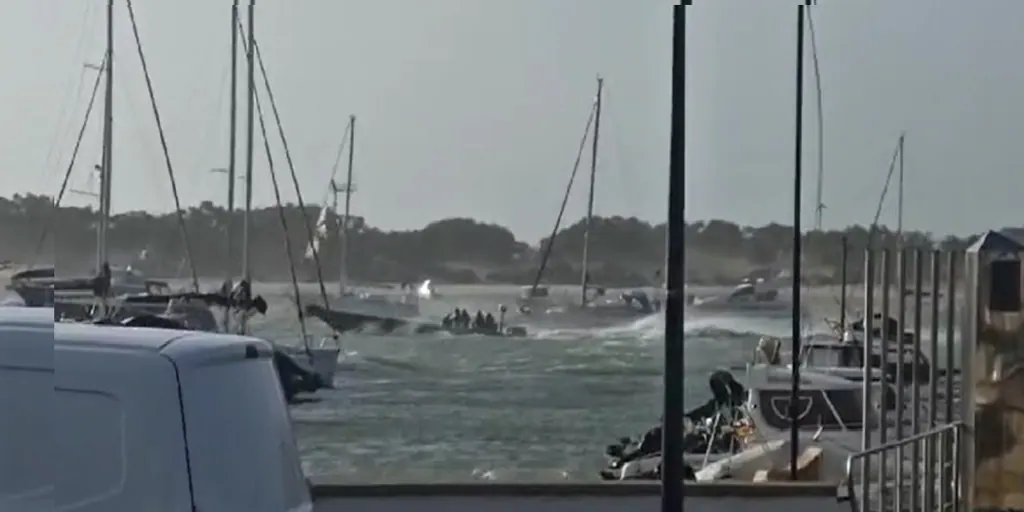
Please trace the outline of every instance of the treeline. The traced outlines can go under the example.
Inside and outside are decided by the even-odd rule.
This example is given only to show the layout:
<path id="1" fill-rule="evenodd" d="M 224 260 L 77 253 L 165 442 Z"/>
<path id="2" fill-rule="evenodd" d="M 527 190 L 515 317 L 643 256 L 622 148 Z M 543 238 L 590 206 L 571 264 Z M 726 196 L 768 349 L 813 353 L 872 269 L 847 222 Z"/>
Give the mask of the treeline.
<path id="1" fill-rule="evenodd" d="M 351 280 L 397 282 L 430 278 L 442 283 L 471 283 L 484 282 L 530 284 L 549 239 L 529 243 L 516 238 L 508 228 L 464 218 L 435 221 L 416 231 L 383 231 L 358 218 L 351 223 L 348 266 Z M 60 274 L 87 273 L 95 266 L 97 214 L 92 208 L 64 207 L 54 210 L 49 196 L 19 195 L 0 199 L 0 259 L 55 264 Z M 788 267 L 792 244 L 792 230 L 776 223 L 761 227 L 744 227 L 724 220 L 690 222 L 686 227 L 689 283 L 726 284 L 755 272 Z M 608 286 L 660 285 L 666 242 L 666 226 L 632 218 L 596 218 L 591 228 L 589 253 L 591 281 Z M 113 264 L 134 264 L 149 275 L 169 277 L 188 275 L 185 243 L 177 215 L 130 212 L 115 216 L 108 230 L 108 246 Z M 288 279 L 288 246 L 303 280 L 315 280 L 316 265 L 304 256 L 309 241 L 301 210 L 293 204 L 283 208 L 288 230 L 288 244 L 277 207 L 256 209 L 251 216 L 250 266 L 256 279 L 276 281 Z M 193 265 L 201 277 L 216 278 L 240 269 L 242 213 L 229 217 L 226 210 L 208 201 L 186 210 L 182 218 L 190 241 Z M 853 226 L 841 231 L 809 232 L 803 236 L 806 275 L 819 282 L 835 282 L 840 275 L 841 241 L 845 235 L 851 248 L 848 266 L 850 280 L 859 279 L 869 234 L 866 227 Z M 585 225 L 582 220 L 561 230 L 555 237 L 544 281 L 549 284 L 579 283 Z M 319 253 L 325 279 L 336 280 L 339 273 L 340 248 L 337 217 L 328 214 L 328 237 L 321 243 Z M 928 249 L 963 250 L 975 239 L 905 231 L 903 245 Z M 875 234 L 875 245 L 894 247 L 898 239 L 892 231 L 882 228 Z M 227 258 L 228 224 L 233 225 L 235 257 Z M 319 207 L 308 207 L 306 213 L 311 224 L 319 216 Z"/>

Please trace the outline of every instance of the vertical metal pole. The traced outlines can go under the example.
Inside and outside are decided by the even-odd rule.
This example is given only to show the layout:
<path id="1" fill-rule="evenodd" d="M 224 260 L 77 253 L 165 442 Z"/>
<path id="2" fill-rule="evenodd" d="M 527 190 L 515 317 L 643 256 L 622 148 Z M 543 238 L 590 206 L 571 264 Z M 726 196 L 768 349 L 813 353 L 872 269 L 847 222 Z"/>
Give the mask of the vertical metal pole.
<path id="1" fill-rule="evenodd" d="M 914 252 L 913 319 L 913 351 L 911 365 L 911 411 L 913 415 L 911 419 L 912 436 L 921 433 L 921 418 L 922 412 L 921 387 L 924 376 L 920 367 L 921 355 L 922 313 L 923 303 L 922 299 L 923 283 L 924 251 L 920 248 L 915 248 Z M 911 447 L 911 491 L 910 496 L 911 510 L 920 510 L 922 491 L 922 484 L 920 472 L 921 460 L 921 452 L 920 441 L 914 441 Z"/>
<path id="2" fill-rule="evenodd" d="M 682 4 L 674 6 L 673 39 L 671 141 L 667 230 L 669 238 L 666 277 L 664 368 L 663 379 L 664 395 L 662 429 L 662 512 L 682 512 L 684 497 L 683 470 L 684 363 L 685 249 L 685 158 L 686 45 L 686 10 L 689 0 L 683 0 Z"/>
<path id="3" fill-rule="evenodd" d="M 238 16 L 239 0 L 233 0 L 231 12 L 231 53 L 231 60 L 229 132 L 228 185 L 226 232 L 226 250 L 227 282 L 230 283 L 236 278 L 235 241 L 234 211 L 235 207 L 237 144 L 237 96 L 238 26 Z M 230 331 L 231 308 L 225 308 L 223 320 L 225 333 Z"/>
<path id="4" fill-rule="evenodd" d="M 898 247 L 901 251 L 904 245 L 903 226 L 904 196 L 904 148 L 905 134 L 901 134 L 898 145 L 899 162 L 898 166 L 897 223 Z"/>
<path id="5" fill-rule="evenodd" d="M 901 441 L 906 437 L 904 428 L 906 407 L 905 390 L 909 382 L 905 370 L 905 353 L 902 344 L 902 332 L 905 328 L 907 315 L 906 314 L 907 264 L 905 251 L 899 248 L 897 258 L 898 272 L 897 303 L 897 321 L 898 333 L 888 333 L 896 339 L 896 360 L 897 402 L 895 429 L 895 440 Z M 905 460 L 904 444 L 900 444 L 896 448 L 895 468 L 896 472 L 895 501 L 896 510 L 903 510 L 904 459 Z M 886 287 L 885 293 L 890 293 L 889 287 Z M 911 413 L 915 412 L 912 408 L 914 404 L 911 404 Z"/>
<path id="6" fill-rule="evenodd" d="M 344 206 L 344 213 L 342 219 L 340 247 L 341 264 L 339 270 L 339 295 L 342 296 L 346 293 L 348 277 L 349 245 L 349 232 L 351 197 L 353 189 L 354 155 L 355 132 L 356 116 L 351 114 L 349 122 L 349 143 L 348 164 L 346 174 L 346 180 L 344 188 L 345 195 Z"/>
<path id="7" fill-rule="evenodd" d="M 881 326 L 873 326 L 871 331 L 865 330 L 865 337 L 871 344 L 875 344 L 874 329 L 878 328 L 880 332 L 878 363 L 878 372 L 881 376 L 880 389 L 881 394 L 880 401 L 879 443 L 884 446 L 889 440 L 889 409 L 895 408 L 896 421 L 899 422 L 903 405 L 900 392 L 900 385 L 898 377 L 895 382 L 895 396 L 890 404 L 889 397 L 891 388 L 889 367 L 890 363 L 889 355 L 891 348 L 890 337 L 894 334 L 890 332 L 888 319 L 891 315 L 892 261 L 892 252 L 888 247 L 882 250 L 881 268 Z M 885 475 L 889 473 L 887 469 L 890 464 L 890 455 L 887 449 L 879 454 L 878 475 Z M 884 503 L 889 492 L 884 484 L 885 479 L 880 477 L 882 484 L 880 488 L 880 498 Z M 867 313 L 873 316 L 873 312 Z"/>
<path id="8" fill-rule="evenodd" d="M 939 402 L 938 383 L 939 363 L 937 358 L 938 354 L 940 286 L 941 270 L 941 252 L 934 249 L 931 253 L 931 280 L 929 294 L 931 303 L 929 324 L 930 324 L 929 356 L 930 360 L 928 394 L 929 403 L 928 412 L 928 430 L 935 429 L 938 425 L 938 414 Z M 925 480 L 928 487 L 923 510 L 936 510 L 935 498 L 936 486 L 941 480 L 943 461 L 936 450 L 942 445 L 936 441 L 936 436 L 930 436 L 926 445 Z M 936 472 L 936 464 L 940 470 Z M 938 441 L 943 438 L 938 435 Z"/>
<path id="9" fill-rule="evenodd" d="M 97 251 L 97 275 L 102 274 L 104 265 L 108 262 L 108 231 L 111 212 L 111 184 L 113 153 L 113 81 L 114 59 L 114 0 L 108 0 L 107 7 L 105 89 L 103 134 L 103 144 L 101 161 L 100 186 L 100 198 L 99 241 Z"/>
<path id="10" fill-rule="evenodd" d="M 254 21 L 254 8 L 255 0 L 249 0 L 248 9 L 248 42 L 246 46 L 247 70 L 247 120 L 246 149 L 247 153 L 245 177 L 245 212 L 243 226 L 242 278 L 252 287 L 251 256 L 251 223 L 254 152 L 254 106 L 256 90 L 255 85 L 255 67 L 254 58 L 255 50 Z M 247 326 L 246 315 L 241 315 L 240 326 L 240 333 L 245 333 Z"/>
<path id="11" fill-rule="evenodd" d="M 594 133 L 592 145 L 591 163 L 586 222 L 586 228 L 584 232 L 581 281 L 581 306 L 587 306 L 587 293 L 589 282 L 589 246 L 590 234 L 592 227 L 596 174 L 598 155 L 598 148 L 603 90 L 603 78 L 597 77 L 597 94 L 595 102 Z"/>
<path id="12" fill-rule="evenodd" d="M 872 390 L 873 383 L 872 378 L 875 371 L 872 365 L 872 357 L 874 344 L 872 340 L 875 278 L 875 255 L 869 238 L 869 246 L 865 249 L 864 290 L 864 314 L 863 366 L 862 391 L 863 398 L 862 409 L 862 418 L 869 418 L 873 415 Z M 861 512 L 869 512 L 870 486 L 870 479 L 871 473 L 869 456 L 863 460 L 860 470 L 861 491 L 860 508 Z M 866 424 L 862 432 L 862 450 L 867 450 L 872 447 L 871 430 Z M 880 420 L 880 428 L 884 428 L 885 421 L 883 415 Z M 883 401 L 885 396 L 883 387 Z"/>
<path id="13" fill-rule="evenodd" d="M 954 346 L 956 310 L 956 284 L 958 259 L 956 251 L 949 251 L 947 257 L 946 281 L 945 328 L 945 379 L 944 422 L 948 424 L 955 420 L 954 411 L 955 394 L 954 383 L 958 373 L 955 364 Z M 959 455 L 956 450 L 959 437 L 959 429 L 953 433 L 952 439 L 942 443 L 943 460 L 951 464 L 949 471 L 954 475 L 960 474 Z M 943 484 L 941 497 L 943 506 L 954 501 L 959 488 Z M 961 387 L 966 385 L 961 381 Z M 965 392 L 962 388 L 961 393 Z"/>
<path id="14" fill-rule="evenodd" d="M 840 336 L 846 332 L 847 314 L 847 290 L 848 256 L 849 248 L 847 235 L 843 235 L 841 239 L 841 273 L 840 317 L 839 323 L 840 325 Z"/>
<path id="15" fill-rule="evenodd" d="M 801 210 L 802 192 L 802 164 L 804 55 L 805 5 L 799 5 L 798 9 L 797 24 L 796 86 L 793 194 L 793 240 L 792 263 L 792 331 L 792 356 L 794 362 L 791 366 L 791 394 L 789 406 L 790 428 L 790 480 L 797 480 L 797 461 L 799 457 L 800 373 L 800 365 L 797 361 L 801 348 L 802 320 L 801 300 L 802 248 Z"/>

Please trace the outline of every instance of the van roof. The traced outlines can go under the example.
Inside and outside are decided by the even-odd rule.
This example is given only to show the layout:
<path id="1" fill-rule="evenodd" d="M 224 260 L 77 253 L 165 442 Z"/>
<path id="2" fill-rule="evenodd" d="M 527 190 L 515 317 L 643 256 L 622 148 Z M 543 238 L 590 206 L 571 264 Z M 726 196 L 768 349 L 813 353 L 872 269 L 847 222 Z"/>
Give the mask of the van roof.
<path id="1" fill-rule="evenodd" d="M 8 307 L 0 307 L 0 329 L 11 328 L 42 328 L 51 329 L 54 323 L 54 312 L 52 308 L 36 308 L 20 306 L 10 306 Z"/>
<path id="2" fill-rule="evenodd" d="M 163 354 L 178 359 L 192 355 L 232 352 L 237 348 L 244 352 L 245 348 L 253 346 L 265 355 L 270 353 L 270 345 L 265 341 L 251 337 L 195 331 L 189 331 L 154 328 L 113 326 L 73 323 L 56 323 L 54 331 L 54 342 L 56 347 L 67 346 L 110 348 L 144 351 Z"/>

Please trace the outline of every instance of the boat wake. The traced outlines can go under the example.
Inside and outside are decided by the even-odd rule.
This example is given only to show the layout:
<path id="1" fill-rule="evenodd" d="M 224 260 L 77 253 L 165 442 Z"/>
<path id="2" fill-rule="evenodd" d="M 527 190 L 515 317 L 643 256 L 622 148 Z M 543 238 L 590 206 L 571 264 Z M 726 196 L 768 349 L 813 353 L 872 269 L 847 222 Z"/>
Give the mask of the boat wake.
<path id="1" fill-rule="evenodd" d="M 790 328 L 787 324 L 762 320 L 745 318 L 718 317 L 686 319 L 684 331 L 687 337 L 693 339 L 723 341 L 755 339 L 765 335 L 783 337 L 789 334 Z M 584 329 L 576 328 L 538 330 L 531 338 L 559 341 L 569 341 L 583 339 L 591 339 L 595 341 L 628 340 L 644 343 L 664 341 L 664 314 L 658 314 L 645 317 L 629 323 L 608 327 Z"/>

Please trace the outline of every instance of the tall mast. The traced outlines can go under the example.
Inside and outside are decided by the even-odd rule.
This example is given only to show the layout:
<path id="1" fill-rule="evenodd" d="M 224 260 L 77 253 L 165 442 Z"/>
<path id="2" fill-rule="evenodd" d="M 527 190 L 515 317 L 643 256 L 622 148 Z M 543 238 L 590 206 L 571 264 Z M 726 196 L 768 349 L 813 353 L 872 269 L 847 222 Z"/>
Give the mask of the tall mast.
<path id="1" fill-rule="evenodd" d="M 901 134 L 898 145 L 899 158 L 898 167 L 897 208 L 897 243 L 899 248 L 902 248 L 904 243 L 903 230 L 904 189 L 904 148 L 905 134 Z"/>
<path id="2" fill-rule="evenodd" d="M 111 209 L 112 140 L 113 136 L 113 68 L 114 36 L 113 24 L 114 0 L 107 0 L 107 16 L 105 86 L 103 136 L 100 179 L 100 209 L 99 216 L 97 258 L 97 274 L 101 276 L 108 261 L 107 239 Z"/>
<path id="3" fill-rule="evenodd" d="M 255 50 L 254 21 L 254 8 L 255 0 L 249 0 L 248 7 L 248 24 L 247 65 L 247 117 L 246 150 L 247 154 L 245 176 L 245 212 L 243 226 L 242 278 L 251 288 L 250 245 L 252 197 L 253 168 L 254 125 L 255 77 L 254 58 Z M 246 323 L 245 315 L 241 315 L 240 331 L 244 333 L 246 328 Z"/>
<path id="4" fill-rule="evenodd" d="M 349 120 L 348 162 L 346 176 L 346 180 L 341 191 L 345 192 L 344 211 L 341 221 L 340 234 L 340 253 L 339 294 L 344 294 L 347 287 L 347 264 L 349 257 L 349 242 L 348 244 L 349 233 L 351 195 L 353 191 L 354 146 L 356 116 L 352 115 Z"/>
<path id="5" fill-rule="evenodd" d="M 229 144 L 227 205 L 226 244 L 226 275 L 229 286 L 236 276 L 235 272 L 234 229 L 234 218 L 236 171 L 237 125 L 237 69 L 238 37 L 238 14 L 239 0 L 234 0 L 231 11 L 231 72 L 230 87 Z M 226 307 L 223 320 L 225 332 L 230 332 L 230 310 Z"/>
<path id="6" fill-rule="evenodd" d="M 592 150 L 586 224 L 584 235 L 581 284 L 581 305 L 585 306 L 587 302 L 587 290 L 589 282 L 588 256 L 590 231 L 592 224 L 595 186 L 601 113 L 603 84 L 603 79 L 599 76 L 597 80 L 597 93 L 595 101 L 594 137 L 592 143 Z"/>

